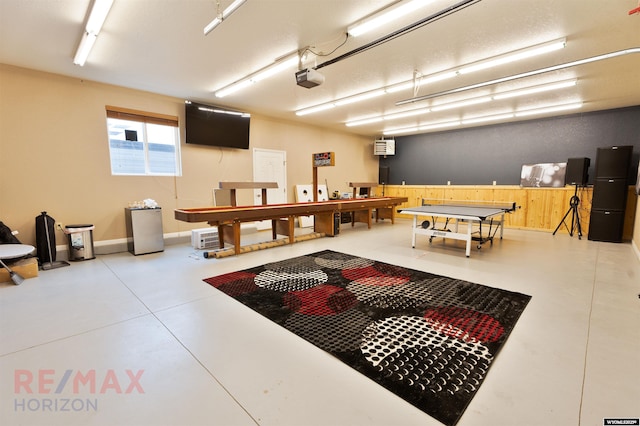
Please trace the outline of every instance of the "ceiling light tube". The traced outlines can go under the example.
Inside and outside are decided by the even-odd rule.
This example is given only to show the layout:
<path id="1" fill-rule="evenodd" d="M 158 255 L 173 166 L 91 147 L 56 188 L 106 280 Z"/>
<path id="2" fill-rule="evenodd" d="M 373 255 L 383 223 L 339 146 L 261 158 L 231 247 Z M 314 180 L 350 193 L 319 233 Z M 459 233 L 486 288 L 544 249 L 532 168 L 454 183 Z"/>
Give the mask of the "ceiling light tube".
<path id="1" fill-rule="evenodd" d="M 350 103 L 353 103 L 390 93 L 393 93 L 413 88 L 415 85 L 413 80 L 398 83 L 388 86 L 348 97 L 335 100 L 325 104 L 322 104 L 296 111 L 296 115 L 305 115 L 326 110 L 338 106 L 346 105 Z M 457 72 L 445 72 L 422 78 L 421 78 L 418 84 L 419 86 L 448 78 L 455 77 Z"/>
<path id="2" fill-rule="evenodd" d="M 384 115 L 362 119 L 353 120 L 345 123 L 347 127 L 357 126 L 367 124 L 378 122 L 385 120 L 391 120 L 410 117 L 425 114 L 430 112 L 430 108 L 423 108 L 414 110 Z"/>
<path id="3" fill-rule="evenodd" d="M 384 89 L 386 93 L 395 93 L 401 91 L 408 90 L 414 87 L 414 82 L 412 81 L 405 81 L 405 82 L 394 84 L 390 86 L 385 87 Z"/>
<path id="4" fill-rule="evenodd" d="M 383 87 L 384 93 L 393 93 L 418 87 L 458 76 L 464 70 L 473 70 L 481 64 L 489 64 L 489 66 L 496 66 L 504 63 L 511 62 L 529 57 L 535 54 L 540 54 L 562 48 L 567 43 L 565 38 L 548 42 L 508 53 L 499 57 L 485 60 L 456 69 L 444 71 L 429 75 L 423 76 L 415 80 L 410 80 Z M 328 108 L 319 108 L 312 111 L 304 110 L 304 114 L 299 114 L 301 111 L 296 112 L 297 115 L 303 115 L 324 110 Z M 343 103 L 339 99 L 331 102 L 336 106 L 347 104 L 347 102 Z M 503 57 L 510 60 L 501 59 Z"/>
<path id="5" fill-rule="evenodd" d="M 460 125 L 460 120 L 455 120 L 446 122 L 430 124 L 415 126 L 404 128 L 400 128 L 384 130 L 383 135 L 388 136 L 399 134 L 415 132 L 421 131 L 438 129 L 450 127 L 454 127 Z"/>
<path id="6" fill-rule="evenodd" d="M 114 0 L 94 0 L 85 28 L 85 32 L 82 38 L 74 57 L 74 64 L 81 66 L 84 65 L 102 27 L 113 4 Z"/>
<path id="7" fill-rule="evenodd" d="M 356 120 L 347 122 L 344 124 L 348 127 L 352 127 L 361 125 L 370 124 L 383 121 L 383 117 L 379 116 L 380 117 L 375 117 L 367 119 Z"/>
<path id="8" fill-rule="evenodd" d="M 522 117 L 540 114 L 557 112 L 581 108 L 583 105 L 584 104 L 581 102 L 569 104 L 543 108 L 539 108 L 530 110 L 519 111 L 515 113 L 515 117 Z"/>
<path id="9" fill-rule="evenodd" d="M 428 130 L 439 129 L 449 127 L 454 127 L 459 125 L 462 123 L 459 121 L 451 121 L 449 122 L 439 123 L 421 126 L 420 125 L 419 130 Z"/>
<path id="10" fill-rule="evenodd" d="M 412 98 L 396 102 L 396 106 L 406 105 L 405 104 L 418 102 L 442 96 L 480 88 L 541 74 L 568 68 L 607 59 L 630 54 L 636 54 L 640 53 L 640 47 L 625 49 L 566 63 L 526 72 L 466 86 Z"/>
<path id="11" fill-rule="evenodd" d="M 74 58 L 73 63 L 80 66 L 83 66 L 88 58 L 88 56 L 97 38 L 96 34 L 85 32 L 83 36 Z"/>
<path id="12" fill-rule="evenodd" d="M 204 29 L 204 35 L 207 35 L 227 18 L 237 9 L 247 1 L 245 0 L 235 0 L 232 4 L 225 9 L 222 13 L 211 21 Z"/>
<path id="13" fill-rule="evenodd" d="M 459 68 L 458 71 L 461 74 L 465 74 L 513 62 L 540 55 L 546 53 L 562 49 L 566 46 L 566 39 L 557 40 L 526 48 L 513 52 L 477 62 L 470 65 Z"/>
<path id="14" fill-rule="evenodd" d="M 209 34 L 213 29 L 219 25 L 222 21 L 219 17 L 216 17 L 205 27 L 203 31 L 205 36 Z"/>
<path id="15" fill-rule="evenodd" d="M 416 126 L 412 127 L 396 129 L 392 129 L 383 131 L 383 135 L 385 136 L 389 136 L 406 133 L 410 133 L 419 131 L 419 128 Z"/>
<path id="16" fill-rule="evenodd" d="M 214 95 L 219 98 L 222 98 L 245 88 L 252 85 L 253 83 L 250 79 L 245 79 L 232 84 L 226 87 L 215 92 Z"/>
<path id="17" fill-rule="evenodd" d="M 431 111 L 435 112 L 440 111 L 472 105 L 480 104 L 481 103 L 489 102 L 493 99 L 489 96 L 485 96 L 487 97 L 482 97 L 447 103 L 434 106 L 431 107 Z"/>
<path id="18" fill-rule="evenodd" d="M 473 124 L 485 122 L 489 121 L 493 121 L 511 118 L 515 117 L 513 113 L 505 113 L 501 114 L 485 116 L 468 119 L 463 119 L 461 124 Z"/>
<path id="19" fill-rule="evenodd" d="M 298 62 L 298 57 L 297 53 L 295 53 L 282 58 L 278 59 L 272 64 L 261 70 L 253 74 L 250 78 L 253 82 L 257 82 L 268 78 L 288 68 L 297 66 Z"/>
<path id="20" fill-rule="evenodd" d="M 415 82 L 411 80 L 385 87 L 384 90 L 388 93 L 394 93 L 399 91 L 406 90 L 417 87 L 455 77 L 458 75 L 456 71 L 447 71 L 427 76 L 420 77 Z"/>
<path id="21" fill-rule="evenodd" d="M 511 91 L 493 95 L 493 100 L 499 100 L 526 95 L 534 94 L 539 93 L 556 90 L 575 86 L 577 83 L 577 79 L 547 84 L 516 90 Z"/>
<path id="22" fill-rule="evenodd" d="M 436 112 L 450 109 L 479 104 L 491 101 L 526 95 L 560 89 L 577 85 L 577 79 L 568 80 L 540 85 L 530 87 L 497 94 L 492 96 L 488 96 L 469 99 L 435 105 L 430 108 L 422 108 L 401 112 L 354 120 L 344 123 L 349 127 L 373 123 L 385 120 L 392 120 L 425 114 L 432 111 Z"/>
<path id="23" fill-rule="evenodd" d="M 406 0 L 395 4 L 379 12 L 357 22 L 348 27 L 347 32 L 351 37 L 357 37 L 368 32 L 402 17 L 430 3 L 429 1 L 421 0 Z"/>
<path id="24" fill-rule="evenodd" d="M 369 99 L 380 96 L 385 94 L 385 92 L 382 88 L 374 91 L 366 92 L 361 94 L 348 97 L 335 101 L 335 106 L 341 106 L 361 101 Z"/>
<path id="25" fill-rule="evenodd" d="M 200 106 L 199 105 L 198 110 L 206 112 L 211 112 L 220 114 L 224 114 L 237 116 L 246 117 L 250 117 L 250 113 L 241 112 L 226 110 L 211 108 Z"/>
<path id="26" fill-rule="evenodd" d="M 391 120 L 410 117 L 418 115 L 428 114 L 431 110 L 428 108 L 422 108 L 420 109 L 419 109 L 385 115 L 383 117 L 384 120 Z"/>
<path id="27" fill-rule="evenodd" d="M 327 104 L 323 104 L 316 106 L 303 109 L 296 112 L 296 115 L 301 116 L 330 109 L 335 107 L 335 104 L 331 103 L 325 103 Z"/>
<path id="28" fill-rule="evenodd" d="M 113 0 L 95 0 L 88 20 L 85 28 L 88 33 L 99 34 L 100 31 L 113 4 Z"/>
<path id="29" fill-rule="evenodd" d="M 394 135 L 404 133 L 409 133 L 455 126 L 462 124 L 474 124 L 511 118 L 516 117 L 524 117 L 534 115 L 564 111 L 582 108 L 583 102 L 576 102 L 574 103 L 551 106 L 519 111 L 512 113 L 499 114 L 495 115 L 479 116 L 471 119 L 467 119 L 460 121 L 454 121 L 401 128 L 390 129 L 382 131 L 384 135 Z"/>
<path id="30" fill-rule="evenodd" d="M 446 71 L 448 72 L 443 72 L 435 74 L 420 78 L 418 85 L 420 86 L 440 81 L 458 76 L 456 71 Z"/>
<path id="31" fill-rule="evenodd" d="M 274 75 L 281 71 L 291 67 L 297 66 L 298 62 L 298 54 L 295 52 L 278 59 L 269 65 L 215 92 L 216 97 L 221 98 L 245 88 L 257 82 L 261 81 Z"/>

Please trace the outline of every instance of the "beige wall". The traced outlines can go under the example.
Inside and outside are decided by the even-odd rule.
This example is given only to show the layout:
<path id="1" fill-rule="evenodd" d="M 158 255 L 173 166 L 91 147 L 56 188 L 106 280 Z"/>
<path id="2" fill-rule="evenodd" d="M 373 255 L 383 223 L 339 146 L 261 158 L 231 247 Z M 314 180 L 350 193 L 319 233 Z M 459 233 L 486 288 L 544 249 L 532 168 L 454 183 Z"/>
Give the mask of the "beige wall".
<path id="1" fill-rule="evenodd" d="M 107 85 L 0 64 L 0 220 L 20 232 L 18 236 L 23 243 L 35 244 L 35 217 L 45 210 L 57 221 L 66 224 L 95 224 L 94 240 L 99 241 L 126 237 L 124 210 L 129 202 L 152 198 L 163 208 L 164 233 L 171 233 L 202 227 L 207 224 L 190 225 L 173 219 L 173 209 L 212 205 L 211 190 L 221 181 L 252 181 L 252 150 L 225 149 L 181 144 L 182 177 L 133 177 L 111 175 L 106 126 L 105 105 L 109 105 L 178 116 L 181 124 L 181 139 L 184 140 L 184 100 L 120 87 Z M 251 148 L 283 150 L 287 153 L 287 177 L 289 201 L 294 201 L 293 185 L 312 183 L 311 154 L 315 152 L 335 151 L 337 165 L 319 170 L 320 184 L 326 179 L 330 190 L 348 191 L 348 181 L 377 181 L 378 159 L 372 153 L 372 139 L 310 126 L 252 115 L 250 139 Z M 57 231 L 57 244 L 64 244 L 65 235 Z"/>

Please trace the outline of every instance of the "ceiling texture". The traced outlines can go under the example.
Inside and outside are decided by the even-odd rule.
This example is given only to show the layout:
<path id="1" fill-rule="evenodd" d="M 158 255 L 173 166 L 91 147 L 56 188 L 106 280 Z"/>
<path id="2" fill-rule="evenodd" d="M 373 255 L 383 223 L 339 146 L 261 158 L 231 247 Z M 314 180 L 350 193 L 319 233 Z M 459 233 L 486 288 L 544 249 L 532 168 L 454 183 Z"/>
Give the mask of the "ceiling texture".
<path id="1" fill-rule="evenodd" d="M 490 124 L 564 114 L 553 112 L 522 116 L 515 112 L 582 102 L 582 106 L 565 113 L 585 112 L 640 105 L 640 13 L 628 14 L 639 5 L 637 0 L 475 0 L 450 13 L 442 12 L 461 0 L 424 0 L 425 6 L 402 19 L 359 37 L 346 36 L 348 26 L 396 2 L 388 0 L 248 0 L 205 37 L 203 29 L 232 0 L 115 0 L 85 66 L 73 65 L 74 55 L 82 37 L 92 0 L 0 0 L 0 63 L 152 92 L 272 117 L 374 137 L 417 126 L 459 123 L 458 127 L 480 126 L 472 119 L 491 116 Z M 560 38 L 566 40 L 565 48 L 531 58 L 424 84 L 431 75 Z M 214 92 L 292 52 L 306 52 L 301 63 L 221 99 Z M 471 98 L 476 99 L 524 88 L 577 78 L 576 85 L 554 91 L 496 100 L 432 112 L 435 106 Z M 296 111 L 403 82 L 411 83 L 407 89 L 301 116 Z M 296 85 L 295 72 L 300 68 L 314 68 L 325 77 L 324 83 L 311 89 Z M 386 36 L 420 21 L 424 24 L 387 41 Z M 347 126 L 346 122 L 382 117 L 386 119 L 367 124 Z M 393 114 L 419 110 L 412 117 L 394 118 Z M 413 128 L 396 134 L 427 133 Z M 381 42 L 370 48 L 363 48 L 376 41 Z M 618 51 L 613 57 L 600 56 Z"/>

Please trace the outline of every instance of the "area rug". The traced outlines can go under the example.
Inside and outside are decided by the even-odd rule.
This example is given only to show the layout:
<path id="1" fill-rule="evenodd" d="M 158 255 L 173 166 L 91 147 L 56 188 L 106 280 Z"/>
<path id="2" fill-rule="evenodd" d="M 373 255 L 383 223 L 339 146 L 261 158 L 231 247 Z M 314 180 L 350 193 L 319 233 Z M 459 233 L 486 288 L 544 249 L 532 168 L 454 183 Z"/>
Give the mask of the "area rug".
<path id="1" fill-rule="evenodd" d="M 499 350 L 503 346 L 531 296 L 405 268 L 329 250 L 311 254 L 205 279 L 204 281 L 329 353 L 446 425 L 455 425 L 479 388 Z"/>

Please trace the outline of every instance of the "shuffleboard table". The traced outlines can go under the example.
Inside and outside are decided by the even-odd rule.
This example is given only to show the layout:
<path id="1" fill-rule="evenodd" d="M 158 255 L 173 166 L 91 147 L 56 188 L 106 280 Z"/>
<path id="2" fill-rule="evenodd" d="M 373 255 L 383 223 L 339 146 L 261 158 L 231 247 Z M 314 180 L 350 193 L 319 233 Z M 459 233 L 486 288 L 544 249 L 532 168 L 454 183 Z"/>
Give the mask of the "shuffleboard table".
<path id="1" fill-rule="evenodd" d="M 329 236 L 336 236 L 335 214 L 343 212 L 361 212 L 357 217 L 357 221 L 365 223 L 371 228 L 373 210 L 376 209 L 376 220 L 383 218 L 388 218 L 394 223 L 396 207 L 409 200 L 405 197 L 374 197 L 372 198 L 331 200 L 327 201 L 283 204 L 190 208 L 176 209 L 174 213 L 175 219 L 189 223 L 206 222 L 212 226 L 217 226 L 220 248 L 224 248 L 225 242 L 234 245 L 236 254 L 240 253 L 240 237 L 241 223 L 265 220 L 272 220 L 272 236 L 274 240 L 280 235 L 288 236 L 291 245 L 294 241 L 295 217 L 314 215 L 314 231 Z"/>

